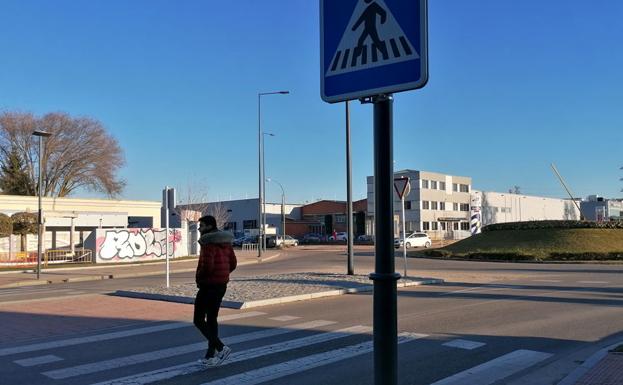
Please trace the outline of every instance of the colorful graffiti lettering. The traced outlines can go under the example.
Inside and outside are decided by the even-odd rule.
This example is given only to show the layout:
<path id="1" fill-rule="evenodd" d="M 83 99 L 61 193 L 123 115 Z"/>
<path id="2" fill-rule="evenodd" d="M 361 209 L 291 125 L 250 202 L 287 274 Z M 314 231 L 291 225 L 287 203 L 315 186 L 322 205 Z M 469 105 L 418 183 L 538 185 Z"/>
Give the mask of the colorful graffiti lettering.
<path id="1" fill-rule="evenodd" d="M 97 239 L 97 254 L 98 260 L 106 261 L 117 260 L 156 259 L 164 257 L 166 253 L 166 230 L 162 229 L 124 229 L 122 230 L 105 230 L 105 236 Z M 181 241 L 181 231 L 174 229 L 169 229 L 169 256 L 174 256 L 176 248 Z"/>

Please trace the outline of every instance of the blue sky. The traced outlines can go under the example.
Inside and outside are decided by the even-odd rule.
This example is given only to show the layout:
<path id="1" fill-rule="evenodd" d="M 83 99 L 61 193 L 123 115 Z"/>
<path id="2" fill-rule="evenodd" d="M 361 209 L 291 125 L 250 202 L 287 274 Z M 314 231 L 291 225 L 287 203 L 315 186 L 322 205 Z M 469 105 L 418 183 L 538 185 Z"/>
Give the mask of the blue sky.
<path id="1" fill-rule="evenodd" d="M 0 0 L 0 110 L 30 111 L 36 114 L 57 111 L 99 119 L 120 142 L 128 162 L 120 174 L 128 182 L 122 198 L 158 200 L 165 184 L 183 189 L 193 180 L 208 190 L 210 200 L 257 197 L 257 92 L 289 89 L 290 95 L 265 97 L 262 102 L 263 126 L 276 137 L 266 138 L 266 174 L 282 183 L 291 203 L 320 199 L 345 199 L 344 104 L 329 105 L 321 101 L 319 81 L 319 13 L 317 0 L 158 1 L 136 0 L 48 1 Z M 621 196 L 623 169 L 623 2 L 616 0 L 525 0 L 431 0 L 429 6 L 430 81 L 424 89 L 394 95 L 395 169 L 410 168 L 472 177 L 475 189 L 504 192 L 517 184 L 527 195 L 566 196 L 548 165 L 554 161 L 575 195 Z M 351 102 L 354 199 L 366 197 L 365 176 L 373 174 L 372 107 Z M 268 184 L 268 200 L 279 201 L 280 189 Z"/>

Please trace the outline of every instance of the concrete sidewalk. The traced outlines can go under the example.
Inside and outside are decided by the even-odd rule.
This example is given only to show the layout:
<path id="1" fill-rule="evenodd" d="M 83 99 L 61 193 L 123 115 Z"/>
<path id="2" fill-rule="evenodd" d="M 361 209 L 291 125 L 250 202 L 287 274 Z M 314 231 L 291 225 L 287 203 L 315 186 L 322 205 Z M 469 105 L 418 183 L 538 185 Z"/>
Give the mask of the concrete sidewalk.
<path id="1" fill-rule="evenodd" d="M 623 385 L 623 353 L 615 352 L 610 352 L 619 346 L 623 345 L 623 340 L 619 342 L 600 350 L 584 361 L 584 363 L 562 380 L 558 385 Z"/>
<path id="2" fill-rule="evenodd" d="M 11 272 L 0 272 L 0 288 L 6 288 L 41 285 L 60 283 L 88 281 L 137 277 L 157 275 L 164 275 L 166 261 L 147 263 L 136 263 L 124 265 L 100 265 L 42 269 L 39 281 L 34 270 L 27 270 Z M 194 272 L 197 264 L 197 258 L 180 260 L 170 260 L 170 273 Z M 239 265 L 258 263 L 257 252 L 244 252 L 236 250 Z M 276 258 L 280 255 L 280 251 L 270 252 L 261 260 L 266 261 Z"/>

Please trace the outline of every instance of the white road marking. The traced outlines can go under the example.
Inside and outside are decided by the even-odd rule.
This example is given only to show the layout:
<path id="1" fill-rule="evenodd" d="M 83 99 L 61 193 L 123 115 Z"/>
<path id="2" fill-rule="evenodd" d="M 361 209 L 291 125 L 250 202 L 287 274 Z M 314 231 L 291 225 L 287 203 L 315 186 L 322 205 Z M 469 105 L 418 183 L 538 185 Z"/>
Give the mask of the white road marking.
<path id="1" fill-rule="evenodd" d="M 578 281 L 578 283 L 587 284 L 607 284 L 610 282 L 606 281 Z"/>
<path id="2" fill-rule="evenodd" d="M 439 295 L 447 295 L 468 292 L 483 289 L 487 290 L 491 290 L 512 289 L 522 289 L 525 287 L 521 286 L 508 285 L 494 284 L 490 284 L 492 285 L 481 286 L 465 289 L 454 291 L 442 293 Z"/>
<path id="3" fill-rule="evenodd" d="M 45 355 L 43 356 L 35 357 L 26 359 L 22 359 L 13 361 L 15 363 L 19 365 L 24 367 L 28 367 L 45 364 L 55 362 L 62 361 L 63 359 L 57 356 L 53 355 Z"/>
<path id="4" fill-rule="evenodd" d="M 123 331 L 107 333 L 84 337 L 79 337 L 56 341 L 26 345 L 8 348 L 0 349 L 0 357 L 9 355 L 50 349 L 108 340 L 122 338 L 139 335 L 193 326 L 192 323 L 184 322 L 175 322 L 161 325 L 145 327 Z M 234 314 L 217 317 L 220 322 L 224 321 L 245 318 L 253 317 L 267 314 L 262 312 L 245 312 L 247 313 Z"/>
<path id="5" fill-rule="evenodd" d="M 229 359 L 222 363 L 221 366 L 268 355 L 308 346 L 313 344 L 317 344 L 362 333 L 371 333 L 373 328 L 365 326 L 355 326 L 335 331 L 322 333 L 300 338 L 232 353 Z M 190 374 L 206 370 L 206 367 L 196 362 L 187 363 L 135 375 L 98 383 L 93 385 L 142 385 L 173 378 L 178 376 Z"/>
<path id="6" fill-rule="evenodd" d="M 44 375 L 53 379 L 62 379 L 104 371 L 117 369 L 123 367 L 154 361 L 198 351 L 206 350 L 207 344 L 203 340 L 202 342 L 137 354 L 65 368 L 43 372 Z M 330 325 L 336 323 L 333 321 L 318 320 L 290 326 L 263 330 L 234 336 L 228 338 L 224 338 L 223 342 L 228 345 L 250 341 L 293 332 L 303 329 L 310 329 Z"/>
<path id="7" fill-rule="evenodd" d="M 263 383 L 301 372 L 347 359 L 372 352 L 373 350 L 373 341 L 368 341 L 361 343 L 341 348 L 304 357 L 265 367 L 202 384 L 203 385 L 253 385 Z M 411 333 L 400 333 L 398 336 L 398 344 L 409 342 L 418 339 L 426 337 L 426 335 Z"/>
<path id="8" fill-rule="evenodd" d="M 461 372 L 436 382 L 430 385 L 461 385 L 470 384 L 487 385 L 492 384 L 520 371 L 536 364 L 552 356 L 552 354 L 528 350 L 517 350 L 497 358 Z"/>
<path id="9" fill-rule="evenodd" d="M 533 280 L 533 282 L 541 282 L 554 283 L 558 283 L 562 281 L 560 280 L 554 280 L 542 279 L 540 280 Z"/>
<path id="10" fill-rule="evenodd" d="M 269 319 L 281 322 L 291 321 L 292 320 L 298 319 L 301 317 L 284 315 L 285 316 L 281 316 L 269 318 Z"/>
<path id="11" fill-rule="evenodd" d="M 471 341 L 462 339 L 457 339 L 453 340 L 443 344 L 443 346 L 445 346 L 463 349 L 468 350 L 472 350 L 483 346 L 487 344 L 484 343 L 475 341 Z"/>

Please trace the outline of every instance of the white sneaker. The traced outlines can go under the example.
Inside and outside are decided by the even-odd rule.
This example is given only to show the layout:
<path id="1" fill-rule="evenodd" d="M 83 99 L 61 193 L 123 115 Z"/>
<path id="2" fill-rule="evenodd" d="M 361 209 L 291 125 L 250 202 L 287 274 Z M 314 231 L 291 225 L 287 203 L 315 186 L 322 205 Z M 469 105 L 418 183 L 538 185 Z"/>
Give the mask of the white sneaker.
<path id="1" fill-rule="evenodd" d="M 214 357 L 208 358 L 203 358 L 198 360 L 198 363 L 206 367 L 213 367 L 217 366 L 220 362 L 217 356 L 215 355 Z"/>
<path id="2" fill-rule="evenodd" d="M 227 359 L 230 355 L 232 350 L 227 346 L 223 346 L 223 349 L 219 352 L 217 351 L 214 358 L 217 358 L 218 360 L 217 365 L 221 363 Z"/>

